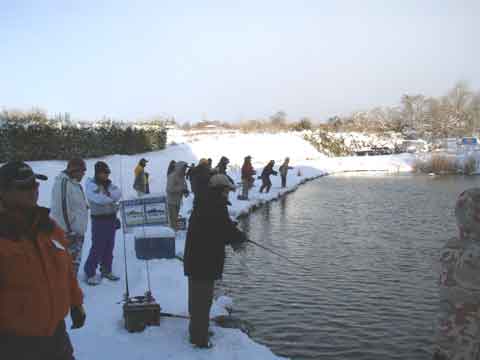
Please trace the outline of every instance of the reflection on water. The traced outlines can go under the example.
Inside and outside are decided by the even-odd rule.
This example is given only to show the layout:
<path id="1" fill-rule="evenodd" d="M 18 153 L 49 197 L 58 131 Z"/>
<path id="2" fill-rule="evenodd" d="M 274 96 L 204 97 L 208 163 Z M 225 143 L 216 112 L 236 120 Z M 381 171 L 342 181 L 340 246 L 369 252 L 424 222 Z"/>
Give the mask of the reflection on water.
<path id="1" fill-rule="evenodd" d="M 272 348 L 276 353 L 296 359 L 382 359 L 429 359 L 438 300 L 435 266 L 439 248 L 456 233 L 453 211 L 456 196 L 466 188 L 478 185 L 480 179 L 473 177 L 377 176 L 370 177 L 325 177 L 301 187 L 298 191 L 279 201 L 266 206 L 242 221 L 241 225 L 253 240 L 284 254 L 294 261 L 304 264 L 309 270 L 303 269 L 257 247 L 249 245 L 244 255 L 228 254 L 224 278 L 218 290 L 229 293 L 235 300 L 236 315 L 250 321 L 255 327 L 250 336 Z"/>

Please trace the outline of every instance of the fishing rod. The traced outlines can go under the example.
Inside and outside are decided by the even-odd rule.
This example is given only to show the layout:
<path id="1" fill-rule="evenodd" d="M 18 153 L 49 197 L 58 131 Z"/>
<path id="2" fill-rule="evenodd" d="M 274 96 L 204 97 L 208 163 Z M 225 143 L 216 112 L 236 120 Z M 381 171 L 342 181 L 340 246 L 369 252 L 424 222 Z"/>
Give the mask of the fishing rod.
<path id="1" fill-rule="evenodd" d="M 130 297 L 129 288 L 128 275 L 127 254 L 126 244 L 125 233 L 125 221 L 122 221 L 122 232 L 124 260 L 125 278 L 125 289 L 126 291 L 124 295 L 124 300 L 128 301 L 129 297 Z M 123 156 L 119 155 L 119 168 L 120 176 L 119 180 L 120 190 L 122 194 L 122 198 L 123 196 L 123 179 L 122 157 Z"/>
<path id="2" fill-rule="evenodd" d="M 245 321 L 237 317 L 230 315 L 219 315 L 208 319 L 216 325 L 223 328 L 231 328 L 238 329 L 242 331 L 247 334 L 251 333 L 252 326 Z M 160 317 L 167 317 L 181 319 L 190 320 L 191 318 L 190 316 L 163 312 L 160 312 Z"/>
<path id="3" fill-rule="evenodd" d="M 279 253 L 256 242 L 252 240 L 247 238 L 245 241 L 246 242 L 251 243 L 271 253 L 276 255 L 285 260 L 295 265 L 300 267 L 305 270 L 310 271 L 310 269 L 309 269 L 303 265 L 292 260 L 287 257 L 286 256 Z"/>

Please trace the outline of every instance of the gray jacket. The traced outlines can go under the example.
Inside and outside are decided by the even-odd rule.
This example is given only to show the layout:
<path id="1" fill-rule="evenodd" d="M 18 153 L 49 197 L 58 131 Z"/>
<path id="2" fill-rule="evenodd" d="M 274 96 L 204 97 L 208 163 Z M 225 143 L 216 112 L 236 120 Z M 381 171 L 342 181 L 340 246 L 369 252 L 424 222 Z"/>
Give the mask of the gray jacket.
<path id="1" fill-rule="evenodd" d="M 88 207 L 82 185 L 76 180 L 69 177 L 65 172 L 62 172 L 56 176 L 52 191 L 51 202 L 51 210 L 50 215 L 66 233 L 71 232 L 82 235 L 86 232 L 88 221 Z M 70 229 L 67 229 L 65 218 L 66 217 L 70 225 Z M 62 196 L 64 191 L 66 195 Z M 64 207 L 66 211 L 64 212 Z"/>
<path id="2" fill-rule="evenodd" d="M 116 214 L 119 208 L 118 203 L 122 195 L 120 190 L 117 186 L 112 183 L 108 186 L 108 192 L 110 193 L 108 196 L 106 189 L 102 186 L 97 184 L 93 178 L 89 178 L 86 183 L 86 196 L 89 202 L 92 216 L 101 215 L 109 215 Z"/>
<path id="3" fill-rule="evenodd" d="M 173 171 L 168 175 L 167 180 L 166 192 L 167 194 L 167 201 L 171 203 L 176 203 L 180 202 L 185 191 L 188 191 L 188 187 L 185 179 L 185 175 L 187 163 L 181 161 L 177 162 Z"/>

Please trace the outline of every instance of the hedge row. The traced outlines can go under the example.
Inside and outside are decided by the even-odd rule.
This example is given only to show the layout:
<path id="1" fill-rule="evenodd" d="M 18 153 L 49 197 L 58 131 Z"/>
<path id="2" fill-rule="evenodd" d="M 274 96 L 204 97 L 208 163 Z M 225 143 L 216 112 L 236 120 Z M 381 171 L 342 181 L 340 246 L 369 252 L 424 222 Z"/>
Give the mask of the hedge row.
<path id="1" fill-rule="evenodd" d="M 67 160 L 73 157 L 92 158 L 115 154 L 134 154 L 164 149 L 166 144 L 166 132 L 164 128 L 144 129 L 138 129 L 130 127 L 122 127 L 114 123 L 109 125 L 103 125 L 99 127 L 53 126 L 46 124 L 23 125 L 14 123 L 9 123 L 0 128 L 0 163 L 12 160 L 23 160 L 27 161 L 42 160 Z"/>

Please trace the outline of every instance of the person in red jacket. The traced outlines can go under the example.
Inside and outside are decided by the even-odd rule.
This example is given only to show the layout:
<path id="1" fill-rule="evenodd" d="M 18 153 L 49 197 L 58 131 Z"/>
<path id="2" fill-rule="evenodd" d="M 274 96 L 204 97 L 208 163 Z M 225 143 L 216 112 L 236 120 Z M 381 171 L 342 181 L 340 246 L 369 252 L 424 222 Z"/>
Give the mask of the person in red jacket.
<path id="1" fill-rule="evenodd" d="M 72 260 L 67 250 L 68 244 L 63 231 L 49 216 L 49 209 L 38 206 L 39 184 L 38 180 L 47 180 L 46 176 L 34 173 L 29 165 L 15 160 L 0 167 L 0 354 L 1 359 L 36 360 L 44 359 L 61 360 L 74 360 L 73 348 L 66 330 L 64 319 L 69 312 L 72 319 L 72 328 L 81 328 L 84 324 L 86 316 L 83 307 L 83 294 L 79 287 L 73 267 Z"/>
<path id="2" fill-rule="evenodd" d="M 237 198 L 240 200 L 248 200 L 248 195 L 249 189 L 253 186 L 254 180 L 254 176 L 256 173 L 251 163 L 251 156 L 246 156 L 244 159 L 244 163 L 241 170 L 242 186 L 242 194 Z"/>

